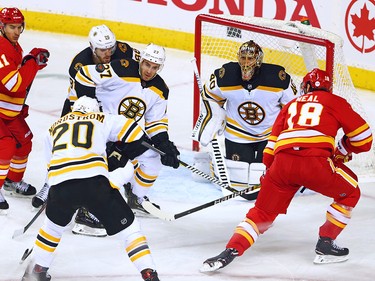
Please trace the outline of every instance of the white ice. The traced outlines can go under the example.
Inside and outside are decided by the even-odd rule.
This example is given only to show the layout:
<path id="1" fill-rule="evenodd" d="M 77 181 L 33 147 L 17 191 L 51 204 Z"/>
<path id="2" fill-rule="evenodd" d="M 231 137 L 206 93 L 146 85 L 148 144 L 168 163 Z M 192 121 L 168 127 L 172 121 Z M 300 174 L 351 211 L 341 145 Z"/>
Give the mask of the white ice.
<path id="1" fill-rule="evenodd" d="M 281 215 L 267 233 L 261 236 L 253 247 L 227 267 L 214 274 L 200 274 L 199 269 L 205 259 L 218 254 L 223 250 L 235 227 L 243 218 L 253 203 L 240 199 L 234 199 L 169 222 L 153 218 L 139 218 L 150 245 L 161 280 L 166 281 L 241 280 L 290 280 L 323 281 L 375 280 L 375 237 L 374 232 L 375 216 L 375 179 L 367 177 L 361 181 L 362 198 L 353 212 L 352 220 L 337 241 L 340 246 L 350 247 L 350 259 L 344 263 L 328 265 L 313 265 L 313 261 L 319 226 L 324 222 L 326 209 L 332 200 L 318 195 L 297 196 L 292 202 L 287 215 Z M 74 55 L 88 45 L 86 38 L 37 32 L 26 30 L 21 39 L 24 50 L 28 52 L 32 47 L 45 47 L 51 51 L 49 65 L 37 75 L 27 102 L 31 107 L 28 121 L 34 134 L 34 145 L 24 179 L 40 189 L 44 182 L 45 170 L 43 163 L 43 154 L 42 140 L 50 124 L 59 116 L 69 83 L 67 73 L 68 67 Z M 140 275 L 127 257 L 121 243 L 115 237 L 95 238 L 73 235 L 69 229 L 64 235 L 56 252 L 56 257 L 50 271 L 53 280 L 94 280 L 98 281 L 141 280 Z M 192 164 L 193 156 L 190 137 L 191 130 L 193 73 L 190 61 L 193 55 L 183 51 L 167 49 L 167 61 L 162 73 L 171 90 L 169 100 L 170 134 L 182 153 L 181 160 Z M 12 239 L 14 231 L 25 226 L 33 216 L 30 199 L 8 197 L 10 208 L 7 216 L 0 216 L 0 281 L 21 280 L 26 264 L 18 264 L 25 249 L 32 247 L 39 228 L 43 221 L 44 213 L 23 236 Z M 176 170 L 164 167 L 149 197 L 167 212 L 177 213 L 223 196 L 213 184 L 193 182 L 189 170 L 182 167 Z M 371 119 L 375 122 L 375 94 L 368 91 L 360 91 L 360 96 Z M 131 44 L 139 49 L 145 46 L 140 44 Z"/>

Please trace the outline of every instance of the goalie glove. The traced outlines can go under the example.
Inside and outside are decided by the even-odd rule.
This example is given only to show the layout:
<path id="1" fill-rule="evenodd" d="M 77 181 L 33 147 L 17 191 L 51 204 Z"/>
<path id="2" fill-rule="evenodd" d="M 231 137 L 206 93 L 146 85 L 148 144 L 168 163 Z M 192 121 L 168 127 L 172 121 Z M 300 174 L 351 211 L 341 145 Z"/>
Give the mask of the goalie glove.
<path id="1" fill-rule="evenodd" d="M 163 165 L 172 167 L 176 169 L 177 168 L 178 168 L 180 163 L 179 158 L 180 153 L 176 147 L 173 142 L 170 141 L 167 132 L 163 132 L 151 137 L 151 138 L 155 146 L 155 147 L 159 149 L 165 153 L 164 155 L 161 155 L 161 161 Z"/>
<path id="2" fill-rule="evenodd" d="M 345 134 L 342 139 L 339 140 L 336 148 L 335 149 L 333 156 L 333 161 L 337 163 L 345 163 L 351 160 L 352 160 L 352 153 L 348 151 L 347 147 L 346 142 L 348 138 Z"/>
<path id="3" fill-rule="evenodd" d="M 203 104 L 201 107 L 202 109 L 199 117 L 196 123 L 192 132 L 192 139 L 200 142 L 203 146 L 207 146 L 215 137 L 216 134 L 221 135 L 224 133 L 226 124 L 226 113 L 224 109 L 217 103 L 213 101 L 203 100 Z"/>

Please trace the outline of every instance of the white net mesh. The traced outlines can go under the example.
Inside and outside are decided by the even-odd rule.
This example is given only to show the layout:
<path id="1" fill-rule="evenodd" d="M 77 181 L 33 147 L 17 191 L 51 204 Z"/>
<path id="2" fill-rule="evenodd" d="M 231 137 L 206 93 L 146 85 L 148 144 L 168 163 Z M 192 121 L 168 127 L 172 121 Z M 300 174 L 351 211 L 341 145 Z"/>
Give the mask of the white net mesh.
<path id="1" fill-rule="evenodd" d="M 200 37 L 200 46 L 196 46 L 196 57 L 200 64 L 201 77 L 203 82 L 208 80 L 210 74 L 217 68 L 229 61 L 237 61 L 237 50 L 244 41 L 253 40 L 260 45 L 264 53 L 264 62 L 282 65 L 292 77 L 298 88 L 303 77 L 307 72 L 316 67 L 326 70 L 331 73 L 334 82 L 333 89 L 334 93 L 345 98 L 359 114 L 371 124 L 368 119 L 351 80 L 344 57 L 342 47 L 343 41 L 338 35 L 298 22 L 292 22 L 251 17 L 223 15 L 217 16 L 201 15 L 201 32 L 196 30 L 196 37 Z M 354 155 L 353 160 L 347 164 L 360 175 L 375 174 L 374 146 L 371 152 Z M 197 101 L 194 106 L 200 106 Z M 339 138 L 343 133 L 339 131 Z"/>

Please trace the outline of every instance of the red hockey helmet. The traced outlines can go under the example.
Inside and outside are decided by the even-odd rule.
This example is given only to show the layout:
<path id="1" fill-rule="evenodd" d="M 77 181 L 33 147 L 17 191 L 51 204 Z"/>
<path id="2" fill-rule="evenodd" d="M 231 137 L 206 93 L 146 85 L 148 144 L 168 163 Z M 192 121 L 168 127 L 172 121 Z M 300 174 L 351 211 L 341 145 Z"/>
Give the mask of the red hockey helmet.
<path id="1" fill-rule="evenodd" d="M 24 17 L 21 11 L 17 8 L 13 7 L 14 8 L 3 8 L 0 12 L 0 26 L 3 31 L 3 27 L 7 24 L 12 24 L 10 23 L 17 24 L 22 24 L 23 28 L 25 24 L 24 19 Z"/>
<path id="2" fill-rule="evenodd" d="M 314 68 L 314 69 L 307 73 L 303 79 L 301 86 L 303 93 L 305 93 L 317 90 L 321 90 L 329 92 L 332 92 L 332 82 L 329 75 L 326 71 L 316 68 Z"/>

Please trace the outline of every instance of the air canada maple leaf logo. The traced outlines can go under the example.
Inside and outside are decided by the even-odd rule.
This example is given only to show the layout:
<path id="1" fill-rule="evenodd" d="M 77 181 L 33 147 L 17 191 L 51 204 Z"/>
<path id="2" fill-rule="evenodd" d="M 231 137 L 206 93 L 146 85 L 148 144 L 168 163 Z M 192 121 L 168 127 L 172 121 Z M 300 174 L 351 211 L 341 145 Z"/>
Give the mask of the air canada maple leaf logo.
<path id="1" fill-rule="evenodd" d="M 372 52 L 375 48 L 375 38 L 374 34 L 375 30 L 375 0 L 369 0 L 365 1 L 357 0 L 353 0 L 349 5 L 345 15 L 346 22 L 345 26 L 347 35 L 350 42 L 353 46 L 357 50 L 362 53 L 367 53 Z"/>

